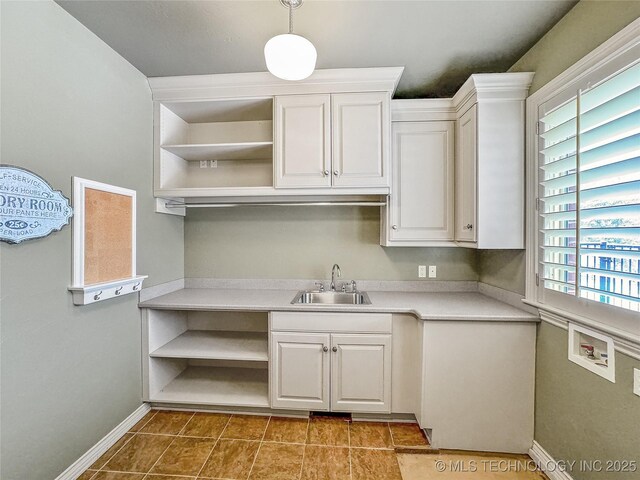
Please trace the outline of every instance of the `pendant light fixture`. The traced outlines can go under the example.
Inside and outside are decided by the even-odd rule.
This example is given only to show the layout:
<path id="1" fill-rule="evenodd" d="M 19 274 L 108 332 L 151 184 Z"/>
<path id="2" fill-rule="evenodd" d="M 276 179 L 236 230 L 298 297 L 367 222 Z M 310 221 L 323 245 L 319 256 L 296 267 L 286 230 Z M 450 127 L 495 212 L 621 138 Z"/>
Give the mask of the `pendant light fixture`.
<path id="1" fill-rule="evenodd" d="M 303 37 L 293 33 L 293 9 L 298 8 L 302 5 L 303 0 L 280 0 L 281 4 L 289 9 L 289 33 L 278 35 L 272 38 L 266 43 L 264 51 L 267 68 L 273 75 L 279 78 L 292 81 L 305 79 L 311 75 L 314 71 L 317 57 L 316 49 L 310 41 Z"/>

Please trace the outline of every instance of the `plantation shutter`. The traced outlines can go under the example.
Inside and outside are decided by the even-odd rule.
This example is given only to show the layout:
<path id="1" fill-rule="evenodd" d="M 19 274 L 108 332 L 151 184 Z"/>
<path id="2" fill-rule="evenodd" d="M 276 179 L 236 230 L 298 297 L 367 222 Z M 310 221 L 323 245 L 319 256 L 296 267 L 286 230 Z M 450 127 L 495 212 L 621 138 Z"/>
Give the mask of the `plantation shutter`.
<path id="1" fill-rule="evenodd" d="M 539 281 L 546 290 L 613 305 L 634 311 L 640 311 L 640 62 L 636 62 L 599 83 L 564 92 L 539 107 L 538 143 L 539 161 L 539 238 L 540 254 Z"/>

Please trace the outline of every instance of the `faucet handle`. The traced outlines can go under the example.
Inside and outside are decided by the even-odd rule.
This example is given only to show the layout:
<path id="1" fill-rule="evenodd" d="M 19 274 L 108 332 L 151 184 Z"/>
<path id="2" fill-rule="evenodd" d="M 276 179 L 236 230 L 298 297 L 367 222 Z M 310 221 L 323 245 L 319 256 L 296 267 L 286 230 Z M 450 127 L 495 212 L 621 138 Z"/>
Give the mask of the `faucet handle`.
<path id="1" fill-rule="evenodd" d="M 353 281 L 343 283 L 341 289 L 343 293 L 346 293 L 348 288 L 352 289 L 351 290 L 351 293 L 355 293 L 357 291 L 356 284 L 355 280 L 351 280 Z"/>
<path id="2" fill-rule="evenodd" d="M 324 284 L 321 282 L 314 282 L 315 286 L 317 286 L 320 292 L 324 292 L 325 290 Z"/>

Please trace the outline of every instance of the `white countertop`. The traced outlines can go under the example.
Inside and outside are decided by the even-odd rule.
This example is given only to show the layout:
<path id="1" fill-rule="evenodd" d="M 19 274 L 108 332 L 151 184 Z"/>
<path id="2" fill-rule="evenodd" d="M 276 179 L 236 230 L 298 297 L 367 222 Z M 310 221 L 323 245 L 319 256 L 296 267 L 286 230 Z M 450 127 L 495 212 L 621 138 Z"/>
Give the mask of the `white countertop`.
<path id="1" fill-rule="evenodd" d="M 297 294 L 297 290 L 190 288 L 185 288 L 139 303 L 140 308 L 183 310 L 250 311 L 320 311 L 345 312 L 408 313 L 424 320 L 491 321 L 507 321 L 536 322 L 540 320 L 537 316 L 476 292 L 409 292 L 387 291 L 367 291 L 372 305 L 306 305 L 290 303 Z"/>

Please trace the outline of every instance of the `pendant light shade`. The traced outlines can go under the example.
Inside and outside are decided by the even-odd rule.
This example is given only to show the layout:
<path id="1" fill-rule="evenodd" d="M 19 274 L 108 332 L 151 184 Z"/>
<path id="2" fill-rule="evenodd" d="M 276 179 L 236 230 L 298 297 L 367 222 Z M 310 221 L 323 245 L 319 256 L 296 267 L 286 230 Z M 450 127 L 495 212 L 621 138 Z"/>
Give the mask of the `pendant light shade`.
<path id="1" fill-rule="evenodd" d="M 266 44 L 264 49 L 266 64 L 268 69 L 272 74 L 281 79 L 294 81 L 301 80 L 310 76 L 314 72 L 317 56 L 316 49 L 310 41 L 303 37 L 298 35 L 289 33 L 276 36 L 270 39 Z"/>
<path id="2" fill-rule="evenodd" d="M 289 9 L 289 33 L 278 35 L 270 39 L 266 44 L 264 50 L 266 64 L 269 71 L 275 76 L 282 79 L 293 81 L 305 79 L 311 75 L 314 71 L 317 58 L 317 53 L 313 44 L 305 38 L 299 35 L 293 34 L 293 9 L 301 6 L 303 0 L 280 0 L 283 5 Z"/>

